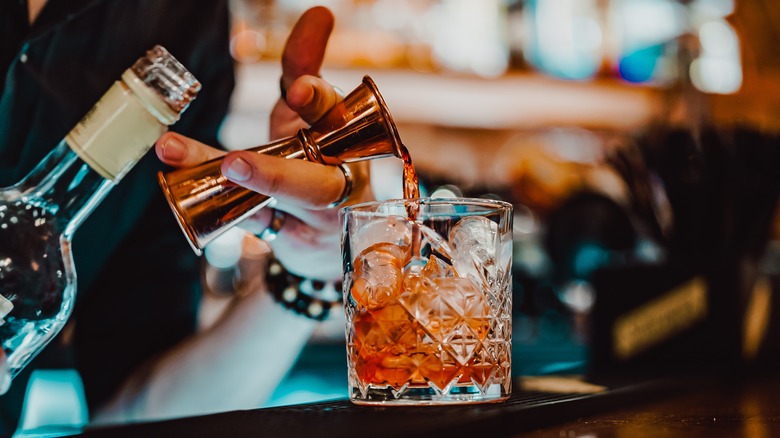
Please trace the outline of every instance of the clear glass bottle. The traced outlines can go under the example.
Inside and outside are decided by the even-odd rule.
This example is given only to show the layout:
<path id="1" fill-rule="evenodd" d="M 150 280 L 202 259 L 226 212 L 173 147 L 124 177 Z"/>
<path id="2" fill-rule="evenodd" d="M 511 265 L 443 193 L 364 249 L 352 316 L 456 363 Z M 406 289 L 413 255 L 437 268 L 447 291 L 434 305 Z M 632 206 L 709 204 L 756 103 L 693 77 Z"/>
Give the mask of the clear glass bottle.
<path id="1" fill-rule="evenodd" d="M 110 191 L 179 117 L 200 90 L 200 83 L 163 47 L 155 46 L 129 68 L 123 74 L 70 132 L 34 169 L 15 185 L 0 189 L 0 338 L 13 378 L 62 328 L 72 312 L 76 290 L 76 273 L 72 256 L 71 241 L 75 231 Z"/>

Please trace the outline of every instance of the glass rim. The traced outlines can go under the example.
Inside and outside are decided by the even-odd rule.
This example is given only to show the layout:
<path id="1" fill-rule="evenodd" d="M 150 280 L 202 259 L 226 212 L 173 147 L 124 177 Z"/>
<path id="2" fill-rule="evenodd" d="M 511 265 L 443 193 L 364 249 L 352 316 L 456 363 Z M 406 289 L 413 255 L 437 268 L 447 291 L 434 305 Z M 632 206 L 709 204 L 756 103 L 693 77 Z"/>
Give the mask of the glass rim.
<path id="1" fill-rule="evenodd" d="M 510 202 L 487 198 L 461 197 L 438 198 L 424 197 L 412 199 L 397 198 L 371 201 L 345 206 L 340 209 L 340 213 L 345 216 L 352 212 L 359 212 L 372 213 L 371 207 L 375 208 L 384 205 L 404 205 L 416 201 L 423 205 L 442 205 L 446 204 L 463 205 L 476 205 L 494 209 L 497 211 L 505 210 L 510 211 L 515 207 Z"/>

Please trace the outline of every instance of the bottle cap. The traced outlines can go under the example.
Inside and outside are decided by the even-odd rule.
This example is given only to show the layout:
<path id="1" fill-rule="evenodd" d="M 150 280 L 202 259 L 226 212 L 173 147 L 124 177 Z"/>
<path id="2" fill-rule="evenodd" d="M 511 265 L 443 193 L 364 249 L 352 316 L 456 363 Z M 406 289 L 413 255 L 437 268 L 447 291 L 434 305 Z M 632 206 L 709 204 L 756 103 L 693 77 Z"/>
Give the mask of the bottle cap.
<path id="1" fill-rule="evenodd" d="M 131 69 L 144 84 L 157 91 L 169 107 L 178 114 L 185 110 L 191 101 L 195 99 L 201 88 L 201 84 L 187 69 L 162 46 L 156 45 L 134 63 Z"/>

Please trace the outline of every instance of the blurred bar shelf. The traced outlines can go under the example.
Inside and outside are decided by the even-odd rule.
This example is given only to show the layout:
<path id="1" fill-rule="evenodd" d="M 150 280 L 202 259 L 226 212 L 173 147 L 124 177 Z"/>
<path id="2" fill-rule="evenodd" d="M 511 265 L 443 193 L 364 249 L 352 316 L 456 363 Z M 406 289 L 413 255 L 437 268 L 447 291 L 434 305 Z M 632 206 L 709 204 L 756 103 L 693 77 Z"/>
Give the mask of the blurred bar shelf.
<path id="1" fill-rule="evenodd" d="M 484 79 L 473 76 L 438 73 L 422 73 L 409 70 L 367 69 L 325 69 L 322 77 L 344 90 L 349 90 L 367 74 L 376 81 L 397 123 L 422 124 L 445 127 L 470 128 L 499 130 L 532 129 L 550 126 L 576 126 L 602 129 L 629 130 L 646 125 L 659 111 L 661 96 L 659 90 L 645 85 L 634 85 L 613 80 L 566 81 L 534 73 L 510 73 L 494 79 Z M 278 63 L 258 62 L 250 64 L 240 64 L 237 73 L 238 84 L 233 103 L 235 112 L 269 111 L 279 94 L 277 87 L 280 70 Z"/>

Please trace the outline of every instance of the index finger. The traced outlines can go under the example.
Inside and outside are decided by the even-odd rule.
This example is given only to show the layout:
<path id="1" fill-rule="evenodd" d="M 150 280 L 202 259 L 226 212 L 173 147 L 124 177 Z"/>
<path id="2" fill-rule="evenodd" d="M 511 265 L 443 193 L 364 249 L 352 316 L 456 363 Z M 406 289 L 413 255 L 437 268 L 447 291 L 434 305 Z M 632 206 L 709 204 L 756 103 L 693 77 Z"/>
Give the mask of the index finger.
<path id="1" fill-rule="evenodd" d="M 285 44 L 282 56 L 282 88 L 287 89 L 294 80 L 301 76 L 306 75 L 318 76 L 324 59 L 327 43 L 334 26 L 334 16 L 328 8 L 321 6 L 315 6 L 304 12 L 294 26 Z"/>

